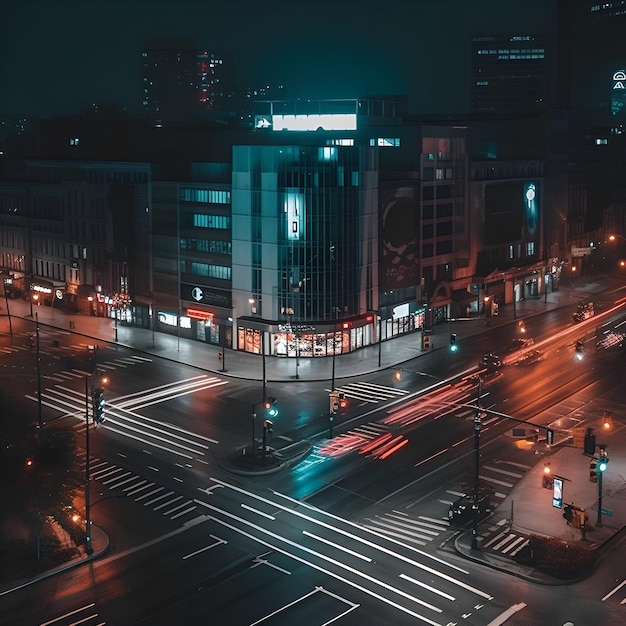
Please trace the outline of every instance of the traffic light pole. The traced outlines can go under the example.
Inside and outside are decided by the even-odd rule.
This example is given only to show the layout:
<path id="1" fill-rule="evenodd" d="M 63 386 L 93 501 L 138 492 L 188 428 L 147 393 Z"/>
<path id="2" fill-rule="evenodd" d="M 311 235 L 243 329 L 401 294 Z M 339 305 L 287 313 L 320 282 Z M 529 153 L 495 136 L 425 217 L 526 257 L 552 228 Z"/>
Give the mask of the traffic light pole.
<path id="1" fill-rule="evenodd" d="M 36 326 L 36 355 L 37 377 L 37 393 L 38 415 L 38 426 L 40 430 L 43 426 L 42 409 L 41 375 L 40 341 L 39 331 L 38 314 L 35 312 Z"/>
<path id="2" fill-rule="evenodd" d="M 85 376 L 85 415 L 86 437 L 86 456 L 85 479 L 85 509 L 86 531 L 86 553 L 90 556 L 93 552 L 91 533 L 90 504 L 90 460 L 89 415 L 89 376 Z"/>
<path id="3" fill-rule="evenodd" d="M 602 527 L 602 493 L 603 471 L 597 471 L 598 479 L 598 505 L 597 518 L 596 527 Z"/>

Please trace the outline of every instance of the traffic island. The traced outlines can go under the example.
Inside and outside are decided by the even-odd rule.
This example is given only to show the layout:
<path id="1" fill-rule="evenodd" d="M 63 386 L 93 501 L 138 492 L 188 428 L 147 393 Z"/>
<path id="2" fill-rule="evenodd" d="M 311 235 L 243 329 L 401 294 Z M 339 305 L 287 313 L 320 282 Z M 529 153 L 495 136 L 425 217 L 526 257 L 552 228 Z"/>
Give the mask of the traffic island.
<path id="1" fill-rule="evenodd" d="M 239 449 L 232 455 L 222 461 L 221 466 L 225 469 L 233 473 L 246 476 L 271 474 L 294 465 L 307 456 L 312 448 L 312 444 L 306 441 L 296 442 L 287 439 L 284 446 L 277 448 L 266 448 L 264 453 L 262 446 L 258 448 L 253 455 L 250 446 Z"/>

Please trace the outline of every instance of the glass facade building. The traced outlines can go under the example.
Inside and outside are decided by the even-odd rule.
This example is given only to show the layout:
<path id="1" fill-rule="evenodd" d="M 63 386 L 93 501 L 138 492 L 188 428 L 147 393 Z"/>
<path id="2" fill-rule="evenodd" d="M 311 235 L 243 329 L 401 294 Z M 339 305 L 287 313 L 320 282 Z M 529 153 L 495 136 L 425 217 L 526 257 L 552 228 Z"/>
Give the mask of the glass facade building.
<path id="1" fill-rule="evenodd" d="M 302 349 L 320 356 L 327 354 L 325 342 L 313 336 L 324 336 L 338 324 L 346 330 L 360 326 L 378 305 L 378 152 L 368 147 L 293 146 L 237 146 L 233 148 L 232 199 L 232 280 L 233 316 L 238 321 L 238 348 L 258 352 L 260 337 L 275 337 L 260 349 L 271 355 L 280 350 L 287 338 L 275 335 L 295 335 L 308 345 Z M 364 340 L 355 332 L 355 346 Z"/>

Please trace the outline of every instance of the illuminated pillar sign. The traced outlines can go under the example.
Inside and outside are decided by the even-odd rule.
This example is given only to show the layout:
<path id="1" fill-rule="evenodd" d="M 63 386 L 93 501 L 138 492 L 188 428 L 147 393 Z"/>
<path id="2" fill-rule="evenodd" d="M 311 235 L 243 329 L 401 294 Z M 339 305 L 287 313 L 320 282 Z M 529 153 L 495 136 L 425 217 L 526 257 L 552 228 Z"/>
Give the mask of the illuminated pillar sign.
<path id="1" fill-rule="evenodd" d="M 626 71 L 621 69 L 614 72 L 613 77 L 613 82 L 611 98 L 611 111 L 612 115 L 616 115 L 620 113 L 626 103 Z"/>
<path id="2" fill-rule="evenodd" d="M 563 502 L 563 479 L 554 475 L 553 484 L 553 494 L 552 503 L 553 507 L 558 508 L 562 508 Z"/>

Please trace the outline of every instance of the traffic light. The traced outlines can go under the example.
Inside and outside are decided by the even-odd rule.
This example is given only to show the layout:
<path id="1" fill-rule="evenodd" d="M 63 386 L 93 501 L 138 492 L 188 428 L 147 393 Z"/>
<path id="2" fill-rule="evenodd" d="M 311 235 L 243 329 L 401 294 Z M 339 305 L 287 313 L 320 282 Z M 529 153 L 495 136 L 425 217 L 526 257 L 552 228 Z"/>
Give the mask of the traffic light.
<path id="1" fill-rule="evenodd" d="M 608 463 L 609 459 L 606 453 L 605 447 L 600 446 L 600 452 L 597 464 L 597 469 L 601 472 L 607 471 Z"/>
<path id="2" fill-rule="evenodd" d="M 100 423 L 104 422 L 104 408 L 105 404 L 104 395 L 104 390 L 101 388 L 97 388 L 92 391 L 93 411 L 93 418 L 95 423 Z"/>
<path id="3" fill-rule="evenodd" d="M 457 352 L 458 350 L 457 338 L 457 334 L 455 333 L 451 333 L 450 338 L 449 348 L 452 353 Z"/>
<path id="4" fill-rule="evenodd" d="M 344 409 L 348 407 L 348 401 L 343 392 L 339 392 L 338 397 L 339 404 L 339 408 Z"/>
<path id="5" fill-rule="evenodd" d="M 278 414 L 278 410 L 276 406 L 276 397 L 267 397 L 264 401 L 264 406 L 267 417 L 276 417 Z"/>
<path id="6" fill-rule="evenodd" d="M 582 360 L 584 355 L 584 346 L 583 341 L 579 340 L 578 342 L 577 340 L 575 347 L 575 351 L 576 359 L 578 360 Z"/>
<path id="7" fill-rule="evenodd" d="M 273 433 L 273 422 L 271 421 L 266 419 L 264 422 L 263 429 L 264 427 L 264 433 Z"/>
<path id="8" fill-rule="evenodd" d="M 398 382 L 401 380 L 402 376 L 402 371 L 401 369 L 397 369 L 394 374 L 394 381 Z"/>
<path id="9" fill-rule="evenodd" d="M 567 504 L 564 506 L 564 510 L 562 515 L 565 520 L 569 523 L 571 523 L 573 517 L 573 513 L 572 506 Z"/>
<path id="10" fill-rule="evenodd" d="M 589 471 L 589 478 L 590 482 L 596 483 L 598 482 L 597 469 L 597 459 L 593 458 L 590 462 Z"/>
<path id="11" fill-rule="evenodd" d="M 547 444 L 549 445 L 553 445 L 554 441 L 554 431 L 551 429 L 547 429 Z"/>
<path id="12" fill-rule="evenodd" d="M 587 433 L 584 438 L 584 454 L 589 455 L 594 455 L 596 446 L 596 437 L 592 433 L 592 429 L 588 427 Z"/>
<path id="13" fill-rule="evenodd" d="M 335 414 L 339 408 L 339 391 L 331 391 L 329 395 L 329 411 L 331 414 Z"/>

